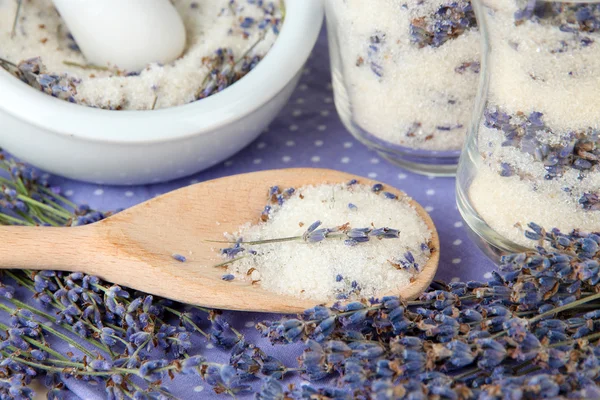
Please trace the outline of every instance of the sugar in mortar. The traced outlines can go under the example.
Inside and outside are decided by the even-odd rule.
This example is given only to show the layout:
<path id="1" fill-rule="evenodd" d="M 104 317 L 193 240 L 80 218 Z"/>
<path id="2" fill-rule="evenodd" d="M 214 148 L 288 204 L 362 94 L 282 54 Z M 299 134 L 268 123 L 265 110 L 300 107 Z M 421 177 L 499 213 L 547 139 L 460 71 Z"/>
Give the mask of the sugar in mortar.
<path id="1" fill-rule="evenodd" d="M 257 65 L 273 44 L 282 25 L 283 11 L 279 1 L 230 0 L 172 0 L 182 18 L 187 32 L 187 47 L 181 57 L 170 64 L 162 65 L 153 62 L 141 71 L 125 71 L 114 65 L 89 65 L 82 54 L 50 0 L 29 0 L 20 2 L 9 0 L 0 0 L 0 65 L 31 86 L 57 98 L 92 107 L 114 110 L 145 110 L 171 107 L 199 100 L 218 92 L 239 80 Z"/>
<path id="2" fill-rule="evenodd" d="M 224 280 L 241 279 L 251 281 L 267 291 L 320 301 L 365 298 L 395 291 L 409 285 L 427 263 L 433 251 L 430 244 L 432 232 L 413 206 L 408 197 L 399 198 L 379 184 L 371 187 L 352 181 L 345 184 L 310 186 L 294 189 L 271 188 L 270 203 L 264 210 L 261 224 L 242 226 L 238 232 L 226 234 L 226 238 L 236 244 L 220 251 L 226 261 L 219 266 L 227 268 Z"/>
<path id="3" fill-rule="evenodd" d="M 361 139 L 383 146 L 400 146 L 413 149 L 440 151 L 457 151 L 461 149 L 472 113 L 477 87 L 480 66 L 479 45 L 479 33 L 471 3 L 464 0 L 451 1 L 445 0 L 370 0 L 327 0 L 327 12 L 333 58 L 333 79 L 337 106 L 341 114 L 362 132 Z"/>
<path id="4" fill-rule="evenodd" d="M 476 139 L 480 158 L 469 192 L 469 198 L 477 212 L 493 230 L 513 242 L 525 246 L 530 244 L 523 235 L 523 227 L 532 222 L 549 229 L 600 231 L 600 172 L 598 164 L 600 159 L 600 115 L 597 98 L 600 88 L 600 4 L 496 0 L 484 0 L 482 4 L 482 11 L 489 34 L 489 89 Z"/>

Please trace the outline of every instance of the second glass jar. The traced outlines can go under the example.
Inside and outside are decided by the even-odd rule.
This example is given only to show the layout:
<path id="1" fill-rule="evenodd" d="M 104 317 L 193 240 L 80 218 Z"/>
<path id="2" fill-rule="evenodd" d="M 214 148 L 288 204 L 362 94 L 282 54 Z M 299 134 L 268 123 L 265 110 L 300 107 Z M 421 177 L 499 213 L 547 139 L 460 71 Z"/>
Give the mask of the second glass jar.
<path id="1" fill-rule="evenodd" d="M 480 70 L 479 33 L 470 1 L 410 0 L 326 0 L 326 9 L 336 109 L 347 129 L 360 141 L 379 152 L 383 157 L 408 169 L 426 174 L 449 175 L 454 174 L 474 106 Z"/>
<path id="2" fill-rule="evenodd" d="M 507 252 L 516 252 L 537 244 L 530 239 L 544 239 L 543 226 L 552 238 L 577 230 L 585 232 L 600 232 L 600 107 L 598 101 L 600 90 L 600 1 L 567 2 L 532 0 L 475 0 L 479 23 L 483 34 L 484 58 L 482 69 L 483 80 L 477 108 L 477 114 L 460 165 L 457 180 L 458 205 L 463 217 L 483 248 L 492 256 Z"/>

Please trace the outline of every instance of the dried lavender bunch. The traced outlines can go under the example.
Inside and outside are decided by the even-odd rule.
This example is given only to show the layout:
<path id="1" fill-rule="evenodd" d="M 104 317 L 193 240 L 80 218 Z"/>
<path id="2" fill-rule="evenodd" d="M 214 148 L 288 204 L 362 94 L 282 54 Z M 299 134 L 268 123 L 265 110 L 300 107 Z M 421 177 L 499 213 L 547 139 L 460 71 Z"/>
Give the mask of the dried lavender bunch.
<path id="1" fill-rule="evenodd" d="M 396 297 L 334 305 L 331 309 L 318 306 L 297 317 L 260 323 L 258 329 L 275 344 L 303 341 L 306 349 L 298 361 L 304 377 L 312 381 L 333 377 L 332 385 L 285 388 L 273 379 L 265 381 L 260 399 L 321 397 L 340 399 L 368 398 L 387 399 L 439 398 L 458 399 L 485 399 L 559 397 L 564 398 L 598 398 L 600 394 L 600 347 L 597 342 L 600 337 L 600 234 L 588 234 L 577 231 L 565 234 L 557 230 L 547 232 L 535 224 L 530 224 L 526 236 L 541 243 L 533 252 L 506 256 L 490 282 L 435 283 L 418 301 L 404 301 Z"/>
<path id="2" fill-rule="evenodd" d="M 600 286 L 600 235 L 576 231 L 566 234 L 530 223 L 526 236 L 539 242 L 535 251 L 507 256 L 490 282 L 435 283 L 418 301 L 407 302 L 393 296 L 331 307 L 316 307 L 295 318 L 263 322 L 257 327 L 275 343 L 287 344 L 302 341 L 305 348 L 297 366 L 287 366 L 250 343 L 225 320 L 220 312 L 185 306 L 102 282 L 97 278 L 77 273 L 21 271 L 6 271 L 0 282 L 0 311 L 8 322 L 0 325 L 0 398 L 29 399 L 34 394 L 28 386 L 32 377 L 45 375 L 51 398 L 63 398 L 70 379 L 94 382 L 105 388 L 107 398 L 154 399 L 174 398 L 163 385 L 176 374 L 197 374 L 221 394 L 233 396 L 253 391 L 251 383 L 261 380 L 261 388 L 256 393 L 256 399 L 409 399 L 446 398 L 451 399 L 552 398 L 599 398 L 600 360 Z M 0 178 L 3 196 L 0 205 L 0 223 L 28 225 L 74 225 L 92 222 L 106 216 L 83 207 L 75 209 L 29 167 L 1 157 L 0 166 L 7 174 Z M 229 363 L 221 364 L 204 359 L 192 342 L 199 336 L 231 351 Z M 284 386 L 280 380 L 298 373 L 313 383 Z M 71 352 L 57 351 L 58 341 L 74 346 Z M 33 296 L 39 304 L 35 307 L 22 301 Z M 326 378 L 334 378 L 326 384 L 317 384 Z"/>
<path id="3" fill-rule="evenodd" d="M 0 314 L 6 323 L 0 323 L 0 399 L 31 399 L 34 393 L 28 386 L 33 377 L 45 376 L 51 399 L 63 398 L 66 393 L 66 383 L 73 379 L 94 383 L 104 388 L 108 399 L 165 399 L 174 398 L 162 384 L 177 374 L 197 374 L 218 392 L 234 396 L 250 388 L 245 382 L 256 376 L 264 376 L 263 365 L 274 365 L 278 363 L 250 344 L 216 311 L 178 304 L 104 282 L 96 277 L 83 274 L 52 271 L 8 271 L 3 272 L 0 279 Z M 85 206 L 78 207 L 60 195 L 60 189 L 51 186 L 32 168 L 8 158 L 4 153 L 0 154 L 0 207 L 0 225 L 74 226 L 96 222 L 111 214 L 92 210 Z M 230 364 L 213 363 L 204 359 L 192 342 L 199 338 L 232 351 Z M 57 351 L 65 344 L 72 345 L 72 352 Z M 272 373 L 282 375 L 286 371 L 283 367 Z"/>

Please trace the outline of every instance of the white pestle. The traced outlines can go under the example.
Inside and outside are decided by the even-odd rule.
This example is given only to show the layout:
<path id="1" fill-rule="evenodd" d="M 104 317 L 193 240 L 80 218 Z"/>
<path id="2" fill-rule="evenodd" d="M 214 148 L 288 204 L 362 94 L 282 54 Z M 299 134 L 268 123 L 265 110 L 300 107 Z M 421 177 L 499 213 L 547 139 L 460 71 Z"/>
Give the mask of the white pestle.
<path id="1" fill-rule="evenodd" d="M 186 31 L 181 17 L 169 0 L 53 0 L 55 5 L 88 62 L 100 66 L 114 66 L 127 71 L 140 71 L 151 62 L 168 63 L 178 58 L 184 50 L 186 43 Z"/>

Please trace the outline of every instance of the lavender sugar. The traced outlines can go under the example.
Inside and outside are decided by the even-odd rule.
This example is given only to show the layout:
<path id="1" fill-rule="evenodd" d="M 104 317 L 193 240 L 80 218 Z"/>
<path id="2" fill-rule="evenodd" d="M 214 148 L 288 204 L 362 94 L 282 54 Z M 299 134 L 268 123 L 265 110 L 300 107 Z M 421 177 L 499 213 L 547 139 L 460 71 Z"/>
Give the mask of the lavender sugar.
<path id="1" fill-rule="evenodd" d="M 336 40 L 332 40 L 334 59 L 334 77 L 333 82 L 337 105 L 343 118 L 351 118 L 354 125 L 383 144 L 433 151 L 456 151 L 462 148 L 475 99 L 480 67 L 479 43 L 480 37 L 471 3 L 466 0 L 451 1 L 445 0 L 369 0 L 326 0 L 329 29 L 334 33 Z"/>
<path id="2" fill-rule="evenodd" d="M 243 77 L 258 64 L 274 43 L 282 23 L 283 11 L 278 1 L 228 0 L 172 0 L 182 17 L 187 33 L 187 47 L 182 57 L 167 65 L 151 64 L 141 71 L 124 71 L 113 65 L 89 66 L 50 0 L 0 1 L 0 65 L 28 84 L 52 96 L 72 102 L 98 108 L 114 110 L 142 110 L 172 107 L 202 99 L 224 89 Z M 18 6 L 22 3 L 14 30 L 13 26 Z"/>
<path id="3" fill-rule="evenodd" d="M 237 243 L 233 247 L 221 250 L 229 273 L 239 279 L 258 283 L 266 290 L 297 297 L 322 301 L 371 297 L 395 291 L 409 284 L 427 263 L 432 253 L 429 243 L 433 233 L 411 204 L 408 197 L 399 198 L 383 189 L 382 184 L 371 187 L 352 182 L 348 184 L 309 186 L 298 189 L 280 190 L 277 186 L 271 189 L 270 197 L 272 201 L 264 210 L 261 223 L 255 225 L 247 224 L 234 234 L 226 234 L 227 239 Z"/>
<path id="4" fill-rule="evenodd" d="M 468 191 L 473 206 L 489 226 L 504 238 L 523 246 L 532 246 L 522 232 L 529 222 L 534 222 L 545 227 L 555 227 L 565 232 L 577 229 L 588 231 L 600 231 L 600 117 L 597 98 L 600 88 L 600 4 L 579 2 L 527 2 L 515 0 L 484 0 L 481 5 L 490 32 L 489 87 L 485 111 L 477 132 L 477 142 L 482 161 Z"/>

